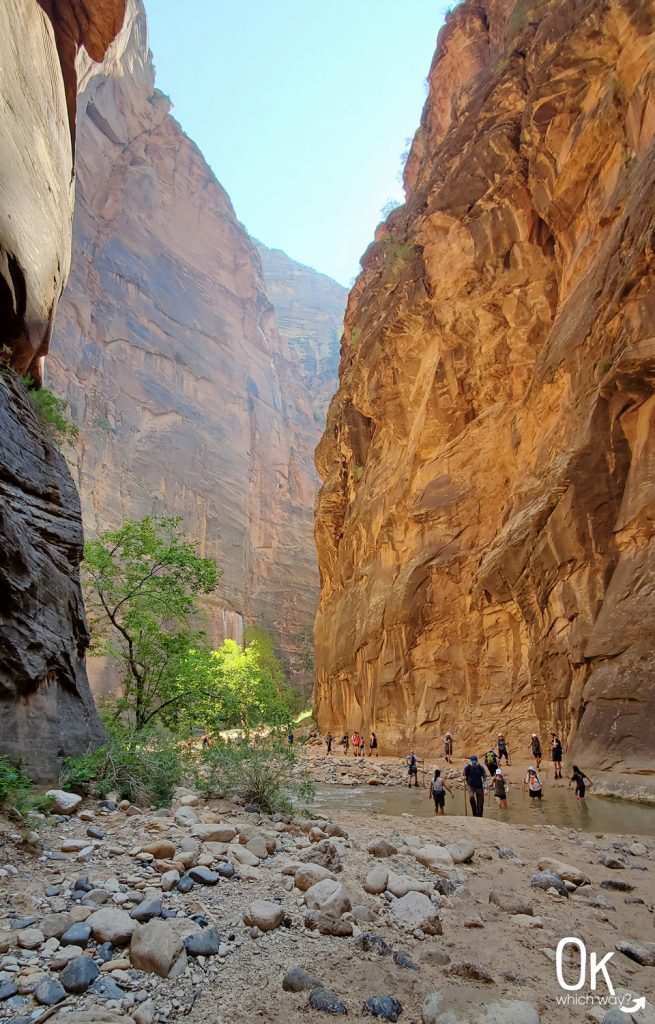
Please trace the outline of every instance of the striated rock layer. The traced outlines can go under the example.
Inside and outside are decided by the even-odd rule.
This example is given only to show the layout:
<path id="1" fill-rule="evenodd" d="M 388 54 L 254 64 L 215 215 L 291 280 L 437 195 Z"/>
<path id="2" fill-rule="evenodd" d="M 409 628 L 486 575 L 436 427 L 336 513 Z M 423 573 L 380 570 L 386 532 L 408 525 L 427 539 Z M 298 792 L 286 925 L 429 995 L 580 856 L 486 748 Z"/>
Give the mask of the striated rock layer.
<path id="1" fill-rule="evenodd" d="M 46 779 L 56 773 L 58 755 L 78 753 L 101 738 L 103 730 L 95 713 L 84 666 L 84 652 L 88 642 L 79 582 L 82 535 L 79 500 L 64 458 L 48 438 L 13 374 L 0 377 L 0 721 L 0 753 L 23 758 L 34 775 Z M 0 345 L 5 363 L 40 380 L 40 359 L 47 351 L 56 305 L 69 270 L 73 205 L 73 123 L 68 116 L 67 89 L 75 86 L 75 58 L 80 45 L 88 46 L 89 55 L 100 59 L 122 21 L 124 0 L 107 0 L 91 5 L 79 0 L 59 0 L 39 5 L 35 0 L 6 0 L 0 7 L 0 320 Z"/>
<path id="2" fill-rule="evenodd" d="M 218 589 L 207 603 L 213 640 L 243 637 L 244 624 L 257 620 L 273 631 L 297 684 L 312 687 L 301 657 L 315 612 L 319 584 L 310 525 L 317 482 L 311 455 L 324 421 L 325 395 L 336 383 L 337 323 L 327 330 L 323 321 L 307 339 L 316 363 L 300 376 L 297 356 L 277 326 L 256 248 L 236 218 L 231 202 L 198 150 L 171 115 L 169 100 L 155 88 L 142 4 L 129 0 L 125 26 L 101 67 L 87 69 L 78 100 L 77 200 L 72 275 L 61 305 L 48 371 L 53 390 L 67 398 L 81 433 L 73 461 L 88 535 L 150 512 L 183 515 L 188 532 L 199 539 L 203 553 L 216 558 L 223 572 Z M 315 314 L 300 295 L 287 321 L 295 342 Z M 102 690 L 117 684 L 113 672 L 91 664 L 92 681 Z M 287 260 L 283 276 L 279 262 L 270 278 L 282 295 L 296 265 Z M 326 317 L 336 315 L 334 301 Z M 337 286 L 330 282 L 330 302 Z"/>
<path id="3" fill-rule="evenodd" d="M 649 728 L 655 717 L 655 552 L 655 430 L 654 252 L 655 2 L 647 0 L 467 0 L 447 18 L 429 76 L 429 95 L 406 168 L 406 202 L 380 229 L 349 299 L 338 389 L 316 459 L 323 482 L 315 524 L 322 589 L 317 625 L 316 705 L 321 728 L 374 728 L 387 750 L 441 751 L 439 737 L 450 728 L 462 753 L 493 740 L 501 728 L 512 746 L 526 748 L 531 731 L 557 729 L 581 763 L 641 773 L 655 768 Z"/>

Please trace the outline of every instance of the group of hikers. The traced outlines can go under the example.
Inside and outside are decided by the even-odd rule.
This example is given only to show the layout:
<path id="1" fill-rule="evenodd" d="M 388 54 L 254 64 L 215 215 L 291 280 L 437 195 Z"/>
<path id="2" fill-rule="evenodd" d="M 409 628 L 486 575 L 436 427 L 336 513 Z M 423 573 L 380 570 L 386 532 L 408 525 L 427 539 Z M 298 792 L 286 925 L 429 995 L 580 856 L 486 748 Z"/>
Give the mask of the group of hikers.
<path id="1" fill-rule="evenodd" d="M 356 731 L 350 739 L 346 731 L 339 743 L 343 748 L 344 755 L 348 754 L 351 743 L 353 748 L 353 755 L 356 757 L 362 757 L 366 756 L 366 739 L 364 735 Z M 368 756 L 378 756 L 378 741 L 374 732 L 370 736 Z M 332 755 L 332 748 L 336 738 L 329 731 L 325 739 L 328 755 Z"/>
<path id="2" fill-rule="evenodd" d="M 507 808 L 507 783 L 501 765 L 504 756 L 506 765 L 511 765 L 508 745 L 502 732 L 497 739 L 496 749 L 490 748 L 484 756 L 482 764 L 476 755 L 472 755 L 463 772 L 473 816 L 483 816 L 485 789 L 492 792 L 499 808 Z M 528 767 L 523 785 L 531 800 L 542 800 L 542 783 L 539 772 L 543 755 L 538 734 L 533 733 L 531 737 L 531 750 L 535 764 Z M 445 814 L 445 792 L 453 796 L 452 791 L 446 780 L 441 777 L 441 771 L 436 769 L 430 785 L 429 796 L 434 800 L 435 814 Z M 585 798 L 586 786 L 593 783 L 578 766 L 574 764 L 569 786 L 574 783 L 576 798 L 581 800 Z M 562 765 L 563 749 L 559 738 L 554 731 L 551 735 L 551 755 L 556 779 L 562 779 Z M 408 785 L 418 785 L 418 762 L 413 751 L 407 756 L 408 770 Z M 451 733 L 446 733 L 444 740 L 444 758 L 450 764 L 453 752 L 453 739 Z"/>

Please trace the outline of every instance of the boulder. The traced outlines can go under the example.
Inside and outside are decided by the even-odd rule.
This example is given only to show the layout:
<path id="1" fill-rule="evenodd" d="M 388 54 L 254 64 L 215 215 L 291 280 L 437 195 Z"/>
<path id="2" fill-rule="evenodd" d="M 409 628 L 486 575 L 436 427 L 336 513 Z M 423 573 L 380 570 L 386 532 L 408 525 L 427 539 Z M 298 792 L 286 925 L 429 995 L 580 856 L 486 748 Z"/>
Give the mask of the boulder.
<path id="1" fill-rule="evenodd" d="M 550 871 L 543 871 L 537 873 L 531 878 L 531 887 L 547 890 L 551 888 L 555 890 L 558 894 L 567 898 L 569 897 L 569 892 L 562 878 Z"/>
<path id="2" fill-rule="evenodd" d="M 532 916 L 534 912 L 532 905 L 528 900 L 521 897 L 492 890 L 489 895 L 489 903 L 493 904 L 511 915 L 521 915 Z"/>
<path id="3" fill-rule="evenodd" d="M 72 814 L 79 806 L 82 802 L 82 798 L 80 795 L 61 790 L 53 790 L 48 791 L 45 795 L 50 801 L 50 810 L 57 814 L 68 815 Z"/>
<path id="4" fill-rule="evenodd" d="M 319 987 L 312 990 L 309 997 L 309 1007 L 332 1015 L 347 1015 L 348 1011 L 345 1005 L 334 992 L 324 988 Z"/>
<path id="5" fill-rule="evenodd" d="M 283 990 L 293 992 L 310 991 L 315 988 L 321 987 L 321 982 L 317 975 L 311 973 L 298 966 L 293 966 L 284 976 L 282 983 Z"/>
<path id="6" fill-rule="evenodd" d="M 320 934 L 337 937 L 348 937 L 353 935 L 353 925 L 351 921 L 344 919 L 336 919 L 327 915 L 323 914 L 318 911 L 313 910 L 306 913 L 304 919 L 305 927 L 309 930 L 317 930 Z"/>
<path id="7" fill-rule="evenodd" d="M 252 854 L 259 860 L 263 860 L 267 858 L 269 854 L 265 840 L 260 836 L 255 836 L 246 844 L 245 849 Z"/>
<path id="8" fill-rule="evenodd" d="M 35 950 L 44 943 L 45 937 L 43 933 L 39 928 L 33 927 L 29 927 L 16 932 L 16 940 L 19 947 L 28 950 Z"/>
<path id="9" fill-rule="evenodd" d="M 642 966 L 655 967 L 655 942 L 637 942 L 622 940 L 616 944 L 615 949 L 630 959 Z"/>
<path id="10" fill-rule="evenodd" d="M 130 947 L 130 957 L 132 964 L 136 969 L 149 973 L 153 973 L 165 978 L 176 978 L 184 972 L 187 962 L 187 955 L 182 939 L 165 920 L 154 918 L 147 923 L 137 926 L 132 936 Z"/>
<path id="11" fill-rule="evenodd" d="M 190 827 L 199 824 L 199 819 L 195 811 L 189 806 L 183 806 L 176 809 L 174 817 L 176 823 L 182 827 Z"/>
<path id="12" fill-rule="evenodd" d="M 99 943 L 110 942 L 115 946 L 129 944 L 137 924 L 126 911 L 116 908 L 104 908 L 92 914 L 88 920 L 94 940 Z"/>
<path id="13" fill-rule="evenodd" d="M 408 931 L 419 929 L 429 935 L 442 935 L 442 926 L 436 907 L 424 893 L 411 892 L 406 895 L 393 901 L 390 908 L 392 916 L 399 926 Z"/>
<path id="14" fill-rule="evenodd" d="M 243 914 L 243 920 L 246 925 L 250 927 L 256 927 L 265 932 L 273 930 L 281 924 L 285 916 L 283 907 L 276 903 L 269 901 L 258 899 L 253 902 Z"/>
<path id="15" fill-rule="evenodd" d="M 201 956 L 208 956 L 218 954 L 220 946 L 220 935 L 218 931 L 215 927 L 205 927 L 189 936 L 184 939 L 184 945 L 188 955 L 196 957 Z"/>
<path id="16" fill-rule="evenodd" d="M 173 858 L 175 853 L 175 847 L 173 843 L 167 840 L 161 839 L 141 847 L 141 852 L 150 853 L 156 860 L 164 860 Z"/>
<path id="17" fill-rule="evenodd" d="M 351 902 L 349 895 L 344 888 L 338 881 L 331 879 L 324 879 L 309 888 L 305 893 L 304 899 L 308 909 L 318 911 L 330 917 L 337 919 L 350 910 Z"/>
<path id="18" fill-rule="evenodd" d="M 448 877 L 454 866 L 454 862 L 452 856 L 446 848 L 431 844 L 428 844 L 415 851 L 415 856 L 418 862 L 422 864 L 441 877 Z"/>
<path id="19" fill-rule="evenodd" d="M 83 993 L 99 975 L 99 970 L 93 960 L 84 956 L 78 956 L 70 961 L 60 973 L 59 980 L 66 991 L 73 994 Z"/>
<path id="20" fill-rule="evenodd" d="M 475 846 L 468 840 L 463 839 L 454 844 L 448 846 L 448 850 L 455 864 L 466 863 L 471 861 L 475 853 Z"/>
<path id="21" fill-rule="evenodd" d="M 230 842 L 237 834 L 236 829 L 230 826 L 219 823 L 205 823 L 192 826 L 190 834 L 201 842 Z"/>
<path id="22" fill-rule="evenodd" d="M 368 873 L 364 882 L 364 889 L 367 893 L 374 894 L 380 894 L 386 891 L 389 874 L 388 869 L 380 864 L 373 867 Z"/>
<path id="23" fill-rule="evenodd" d="M 333 872 L 337 872 L 341 870 L 341 859 L 337 848 L 332 840 L 327 839 L 319 842 L 299 853 L 298 858 L 302 863 L 316 863 Z"/>
<path id="24" fill-rule="evenodd" d="M 298 868 L 294 876 L 294 883 L 296 887 L 302 891 L 305 891 L 315 884 L 326 879 L 331 879 L 336 880 L 334 873 L 318 864 L 308 864 Z"/>
<path id="25" fill-rule="evenodd" d="M 586 873 L 576 867 L 556 859 L 548 858 L 541 858 L 538 863 L 539 872 L 549 872 L 559 876 L 562 880 L 572 882 L 577 886 L 586 885 L 590 884 L 590 880 Z"/>
<path id="26" fill-rule="evenodd" d="M 383 858 L 389 857 L 398 853 L 398 849 L 384 838 L 380 837 L 376 837 L 369 842 L 367 849 L 369 853 L 376 857 Z"/>
<path id="27" fill-rule="evenodd" d="M 405 896 L 410 892 L 419 892 L 423 893 L 427 896 L 431 895 L 432 889 L 429 883 L 416 880 L 407 876 L 402 876 L 389 870 L 386 889 L 398 898 Z"/>
<path id="28" fill-rule="evenodd" d="M 56 1005 L 61 1002 L 66 998 L 66 991 L 61 983 L 55 979 L 49 978 L 44 978 L 37 986 L 34 991 L 35 1001 L 41 1005 L 50 1006 Z"/>

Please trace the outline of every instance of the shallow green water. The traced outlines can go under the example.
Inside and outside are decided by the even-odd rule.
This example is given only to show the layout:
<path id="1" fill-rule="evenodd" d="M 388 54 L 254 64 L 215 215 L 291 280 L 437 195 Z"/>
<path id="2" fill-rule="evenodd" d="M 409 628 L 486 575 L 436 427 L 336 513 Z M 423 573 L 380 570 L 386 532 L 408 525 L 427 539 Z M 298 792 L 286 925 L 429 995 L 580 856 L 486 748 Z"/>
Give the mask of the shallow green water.
<path id="1" fill-rule="evenodd" d="M 576 800 L 573 790 L 563 786 L 545 787 L 542 802 L 528 800 L 528 796 L 522 794 L 521 787 L 510 787 L 508 795 L 508 808 L 504 810 L 498 808 L 493 798 L 485 797 L 485 817 L 510 823 L 531 824 L 548 824 L 595 833 L 612 833 L 626 836 L 655 835 L 655 806 L 623 800 L 589 796 L 583 801 Z M 314 808 L 327 812 L 339 808 L 397 816 L 408 813 L 422 817 L 434 817 L 433 803 L 426 789 L 409 789 L 405 786 L 386 787 L 327 785 L 317 784 Z M 464 793 L 462 789 L 453 789 L 454 798 L 446 797 L 446 814 L 464 816 Z"/>

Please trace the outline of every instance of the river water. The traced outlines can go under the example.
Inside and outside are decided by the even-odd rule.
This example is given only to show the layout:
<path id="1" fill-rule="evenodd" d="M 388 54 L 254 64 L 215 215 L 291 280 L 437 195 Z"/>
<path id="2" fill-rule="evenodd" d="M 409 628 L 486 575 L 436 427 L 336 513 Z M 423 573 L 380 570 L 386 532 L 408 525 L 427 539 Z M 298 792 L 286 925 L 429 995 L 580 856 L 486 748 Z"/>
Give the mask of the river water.
<path id="1" fill-rule="evenodd" d="M 601 834 L 611 833 L 624 836 L 655 835 L 655 808 L 651 805 L 618 799 L 589 796 L 583 801 L 576 800 L 573 790 L 563 786 L 546 788 L 541 802 L 532 800 L 518 787 L 510 787 L 508 794 L 508 808 L 503 810 L 497 807 L 494 799 L 486 796 L 484 816 L 494 820 L 522 824 L 547 824 Z M 400 816 L 406 813 L 421 817 L 434 817 L 433 803 L 425 788 L 411 789 L 405 786 L 384 787 L 317 784 L 313 808 L 329 813 L 336 809 L 360 810 L 365 813 Z M 453 788 L 453 798 L 446 797 L 446 814 L 464 816 L 464 790 Z"/>

